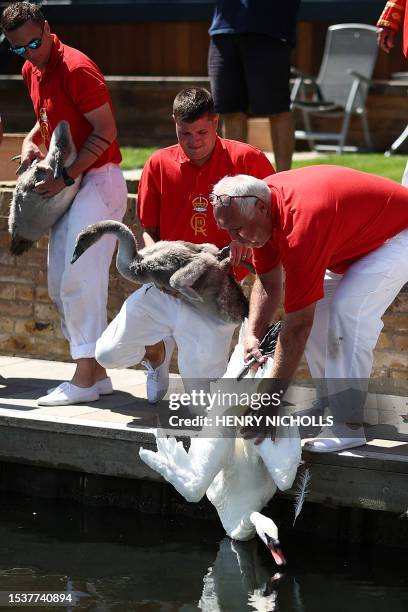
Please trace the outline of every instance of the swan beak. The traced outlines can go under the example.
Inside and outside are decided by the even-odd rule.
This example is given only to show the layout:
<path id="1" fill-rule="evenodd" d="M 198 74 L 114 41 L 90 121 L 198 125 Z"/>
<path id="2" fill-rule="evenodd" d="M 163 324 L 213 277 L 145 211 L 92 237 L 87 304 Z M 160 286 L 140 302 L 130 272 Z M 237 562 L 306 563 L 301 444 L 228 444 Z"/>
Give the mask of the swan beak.
<path id="1" fill-rule="evenodd" d="M 276 564 L 280 566 L 287 564 L 286 560 L 281 549 L 279 541 L 270 537 L 270 536 L 266 535 L 267 545 L 273 557 Z"/>

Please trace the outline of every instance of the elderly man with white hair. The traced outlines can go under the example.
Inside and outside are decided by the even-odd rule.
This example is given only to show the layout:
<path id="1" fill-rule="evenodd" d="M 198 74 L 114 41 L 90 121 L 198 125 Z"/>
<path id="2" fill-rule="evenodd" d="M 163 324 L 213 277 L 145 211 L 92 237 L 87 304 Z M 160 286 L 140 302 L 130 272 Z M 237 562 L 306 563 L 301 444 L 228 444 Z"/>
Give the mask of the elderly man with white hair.
<path id="1" fill-rule="evenodd" d="M 276 174 L 261 180 L 245 175 L 224 178 L 215 185 L 211 199 L 218 226 L 228 231 L 231 238 L 251 247 L 257 275 L 251 295 L 249 320 L 245 341 L 245 354 L 247 359 L 253 356 L 262 362 L 259 343 L 280 301 L 283 269 L 285 273 L 285 322 L 280 335 L 268 389 L 271 393 L 285 391 L 305 351 L 312 377 L 318 381 L 317 394 L 320 401 L 335 417 L 334 428 L 322 430 L 317 438 L 307 443 L 307 449 L 316 452 L 335 451 L 362 445 L 366 443 L 361 414 L 373 360 L 373 352 L 383 325 L 381 317 L 408 279 L 408 190 L 393 181 L 342 167 L 328 165 L 308 167 Z M 345 417 L 337 421 L 340 407 Z M 260 439 L 267 431 L 257 432 Z"/>

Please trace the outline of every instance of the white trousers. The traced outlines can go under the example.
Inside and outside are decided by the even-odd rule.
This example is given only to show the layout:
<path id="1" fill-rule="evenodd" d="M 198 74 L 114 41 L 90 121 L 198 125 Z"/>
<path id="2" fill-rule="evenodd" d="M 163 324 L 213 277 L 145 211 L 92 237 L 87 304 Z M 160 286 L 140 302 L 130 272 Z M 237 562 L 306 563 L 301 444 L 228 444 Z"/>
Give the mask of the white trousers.
<path id="1" fill-rule="evenodd" d="M 200 313 L 181 300 L 159 290 L 153 285 L 149 284 L 136 291 L 126 299 L 119 313 L 106 329 L 96 344 L 96 359 L 105 368 L 123 368 L 140 362 L 145 354 L 145 347 L 155 344 L 167 336 L 173 336 L 178 348 L 178 364 L 180 375 L 185 379 L 207 378 L 211 379 L 221 377 L 226 370 L 231 340 L 235 325 L 225 323 L 217 319 Z"/>
<path id="2" fill-rule="evenodd" d="M 111 219 L 121 221 L 126 210 L 127 196 L 126 182 L 118 165 L 108 164 L 102 167 L 88 172 L 83 178 L 80 189 L 67 213 L 55 224 L 50 233 L 48 257 L 48 289 L 50 297 L 56 306 L 61 317 L 62 330 L 70 345 L 71 355 L 73 359 L 94 357 L 96 341 L 107 325 L 107 295 L 109 276 L 109 268 L 116 243 L 114 236 L 105 236 L 82 255 L 74 264 L 70 264 L 76 239 L 80 231 L 90 224 L 103 220 Z"/>
<path id="3" fill-rule="evenodd" d="M 311 374 L 316 383 L 318 398 L 329 394 L 330 398 L 346 390 L 350 385 L 350 380 L 355 382 L 363 394 L 366 389 L 373 362 L 373 352 L 383 325 L 381 318 L 385 311 L 408 280 L 408 229 L 389 240 L 376 250 L 351 265 L 343 276 L 327 271 L 324 283 L 325 296 L 317 302 L 313 326 L 307 344 L 305 352 Z"/>

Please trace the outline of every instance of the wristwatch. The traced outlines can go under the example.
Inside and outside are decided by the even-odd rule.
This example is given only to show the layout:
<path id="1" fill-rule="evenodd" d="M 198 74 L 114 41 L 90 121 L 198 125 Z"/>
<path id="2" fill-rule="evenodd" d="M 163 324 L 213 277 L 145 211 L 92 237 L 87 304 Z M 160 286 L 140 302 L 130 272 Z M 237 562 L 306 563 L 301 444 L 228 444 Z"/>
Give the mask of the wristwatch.
<path id="1" fill-rule="evenodd" d="M 74 184 L 75 182 L 75 180 L 70 176 L 65 168 L 63 168 L 61 173 L 65 186 L 70 186 Z"/>

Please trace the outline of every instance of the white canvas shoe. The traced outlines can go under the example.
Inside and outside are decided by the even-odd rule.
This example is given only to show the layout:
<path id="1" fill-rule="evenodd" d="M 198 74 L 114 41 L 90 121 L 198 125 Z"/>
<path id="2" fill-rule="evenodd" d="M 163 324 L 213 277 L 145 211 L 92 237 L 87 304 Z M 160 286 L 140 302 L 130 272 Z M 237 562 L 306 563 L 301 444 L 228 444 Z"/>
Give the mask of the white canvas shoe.
<path id="1" fill-rule="evenodd" d="M 165 350 L 165 355 L 163 363 L 156 368 L 153 368 L 147 360 L 141 362 L 146 369 L 146 373 L 147 377 L 146 381 L 147 395 L 147 399 L 149 403 L 156 403 L 163 399 L 167 392 L 169 384 L 169 368 L 171 359 L 175 346 L 175 340 L 171 337 L 167 337 L 163 339 Z"/>
<path id="2" fill-rule="evenodd" d="M 112 382 L 110 376 L 105 378 L 95 383 L 97 385 L 98 389 L 100 395 L 109 395 L 113 393 L 113 387 Z M 53 387 L 48 389 L 47 390 L 47 394 L 51 394 L 58 387 Z"/>
<path id="3" fill-rule="evenodd" d="M 79 387 L 68 382 L 63 382 L 50 393 L 38 399 L 37 404 L 41 406 L 52 406 L 71 405 L 84 402 L 91 402 L 99 400 L 99 393 L 97 384 L 90 387 L 84 388 Z"/>
<path id="4" fill-rule="evenodd" d="M 340 430 L 336 428 L 323 428 L 319 435 L 317 437 L 307 441 L 303 447 L 305 451 L 320 453 L 331 452 L 336 452 L 365 445 L 367 441 L 365 435 L 364 428 L 360 427 L 356 429 L 352 429 L 344 425 Z"/>
<path id="5" fill-rule="evenodd" d="M 100 395 L 109 395 L 113 393 L 113 388 L 112 381 L 110 377 L 107 377 L 103 379 L 96 382 L 98 389 Z"/>

